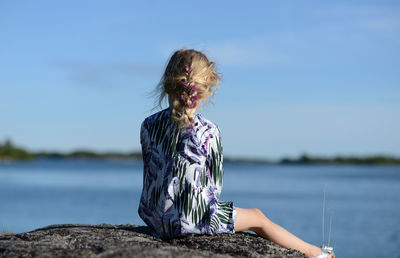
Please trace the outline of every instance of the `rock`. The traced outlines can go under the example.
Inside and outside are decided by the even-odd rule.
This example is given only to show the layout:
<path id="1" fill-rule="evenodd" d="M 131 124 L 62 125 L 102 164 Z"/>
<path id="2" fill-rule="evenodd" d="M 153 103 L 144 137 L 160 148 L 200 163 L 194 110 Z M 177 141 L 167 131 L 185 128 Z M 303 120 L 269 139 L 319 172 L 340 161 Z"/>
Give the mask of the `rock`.
<path id="1" fill-rule="evenodd" d="M 25 233 L 16 234 L 4 233 L 0 235 L 0 257 L 129 257 L 133 256 L 148 257 L 261 257 L 305 257 L 301 252 L 283 248 L 261 237 L 248 233 L 244 233 L 209 235 L 195 235 L 164 241 L 154 236 L 150 228 L 144 226 L 124 225 L 111 225 L 107 224 L 97 225 L 73 224 L 65 224 L 61 225 L 53 225 Z"/>

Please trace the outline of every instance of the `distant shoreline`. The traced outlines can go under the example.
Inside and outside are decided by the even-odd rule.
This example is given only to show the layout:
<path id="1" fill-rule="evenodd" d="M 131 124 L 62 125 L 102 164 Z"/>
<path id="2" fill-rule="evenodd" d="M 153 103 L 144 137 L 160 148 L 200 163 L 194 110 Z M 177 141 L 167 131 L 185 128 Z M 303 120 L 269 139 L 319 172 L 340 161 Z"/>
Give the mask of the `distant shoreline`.
<path id="1" fill-rule="evenodd" d="M 126 153 L 118 152 L 99 152 L 88 150 L 79 150 L 68 152 L 48 152 L 44 151 L 36 152 L 30 152 L 22 148 L 13 145 L 10 140 L 6 140 L 3 145 L 0 142 L 0 163 L 19 161 L 30 161 L 41 158 L 56 159 L 97 159 L 120 160 L 142 160 L 142 155 L 140 151 L 135 151 Z M 266 158 L 249 158 L 245 157 L 234 158 L 225 156 L 224 161 L 231 163 L 242 163 L 265 164 L 331 164 L 335 165 L 338 164 L 383 165 L 400 165 L 400 158 L 395 156 L 383 155 L 357 156 L 343 156 L 339 155 L 332 157 L 328 157 L 310 156 L 306 154 L 301 154 L 298 158 L 293 158 L 285 157 L 278 160 L 273 160 Z"/>

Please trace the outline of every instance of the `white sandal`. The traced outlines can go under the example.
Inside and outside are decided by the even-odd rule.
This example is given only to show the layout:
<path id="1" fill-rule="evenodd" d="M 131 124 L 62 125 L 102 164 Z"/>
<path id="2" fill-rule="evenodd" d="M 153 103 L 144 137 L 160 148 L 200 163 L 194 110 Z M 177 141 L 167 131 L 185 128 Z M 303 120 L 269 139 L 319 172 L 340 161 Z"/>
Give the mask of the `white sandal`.
<path id="1" fill-rule="evenodd" d="M 335 255 L 333 251 L 333 247 L 327 246 L 322 246 L 321 250 L 321 254 L 317 256 L 311 257 L 314 258 L 327 258 L 328 256 L 328 254 L 330 254 L 332 258 L 335 258 Z"/>

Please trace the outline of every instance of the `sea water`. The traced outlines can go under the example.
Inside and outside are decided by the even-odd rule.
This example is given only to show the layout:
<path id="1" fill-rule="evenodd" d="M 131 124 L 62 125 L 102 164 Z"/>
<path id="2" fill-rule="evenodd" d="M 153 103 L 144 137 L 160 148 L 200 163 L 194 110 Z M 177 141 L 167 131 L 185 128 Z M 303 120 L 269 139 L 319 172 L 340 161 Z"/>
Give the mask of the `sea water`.
<path id="1" fill-rule="evenodd" d="M 258 208 L 270 219 L 306 241 L 321 246 L 322 232 L 321 224 L 323 196 L 323 189 L 326 189 L 325 244 L 328 240 L 329 226 L 329 216 L 332 216 L 331 246 L 334 246 L 338 257 L 398 257 L 400 242 L 400 166 L 339 165 L 281 165 L 238 163 L 225 163 L 224 186 L 220 200 L 233 201 L 237 207 L 248 208 Z M 5 231 L 17 233 L 24 232 L 52 224 L 76 223 L 83 224 L 131 224 L 144 225 L 137 213 L 142 184 L 142 163 L 134 161 L 84 160 L 37 160 L 32 162 L 0 163 L 0 232 Z"/>

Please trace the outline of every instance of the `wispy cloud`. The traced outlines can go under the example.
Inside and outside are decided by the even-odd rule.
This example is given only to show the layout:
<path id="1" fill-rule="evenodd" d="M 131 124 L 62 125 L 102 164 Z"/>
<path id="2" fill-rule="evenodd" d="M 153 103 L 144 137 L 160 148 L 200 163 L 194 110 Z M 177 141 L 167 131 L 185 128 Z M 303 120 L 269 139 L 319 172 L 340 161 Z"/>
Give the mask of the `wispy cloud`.
<path id="1" fill-rule="evenodd" d="M 261 64 L 265 65 L 272 64 L 281 64 L 287 62 L 288 60 L 285 54 L 276 49 L 272 44 L 280 39 L 268 42 L 265 38 L 254 38 L 256 39 L 244 40 L 233 40 L 220 42 L 209 46 L 209 52 L 213 55 L 217 56 L 221 63 L 228 65 L 257 65 Z"/>
<path id="2" fill-rule="evenodd" d="M 367 20 L 364 21 L 360 24 L 365 28 L 370 29 L 378 31 L 395 31 L 400 32 L 400 17 L 381 17 L 379 18 L 374 18 Z"/>
<path id="3" fill-rule="evenodd" d="M 323 6 L 317 7 L 309 11 L 311 16 L 323 18 L 327 23 L 331 22 L 337 25 L 340 24 L 345 25 L 348 27 L 369 29 L 374 30 L 395 31 L 399 31 L 400 27 L 400 4 L 387 4 L 383 3 L 375 4 L 370 3 L 360 4 L 351 4 L 353 3 L 340 4 L 332 3 L 328 5 L 324 4 Z"/>
<path id="4" fill-rule="evenodd" d="M 244 39 L 240 38 L 234 38 L 218 41 L 195 43 L 190 42 L 186 43 L 182 43 L 181 41 L 171 40 L 162 42 L 162 44 L 158 46 L 158 50 L 161 56 L 166 59 L 171 55 L 173 51 L 180 48 L 195 49 L 203 52 L 213 60 L 219 64 L 228 65 L 269 65 L 284 64 L 290 62 L 290 60 L 281 47 L 277 47 L 282 43 L 286 43 L 293 40 L 290 36 L 282 33 L 278 35 L 262 35 Z"/>
<path id="5" fill-rule="evenodd" d="M 158 65 L 150 63 L 138 62 L 117 61 L 102 63 L 88 62 L 77 60 L 61 60 L 51 63 L 51 65 L 65 72 L 68 78 L 72 81 L 78 84 L 90 87 L 101 88 L 109 88 L 116 87 L 118 84 L 120 79 L 131 79 L 147 77 L 159 77 L 162 67 Z"/>

